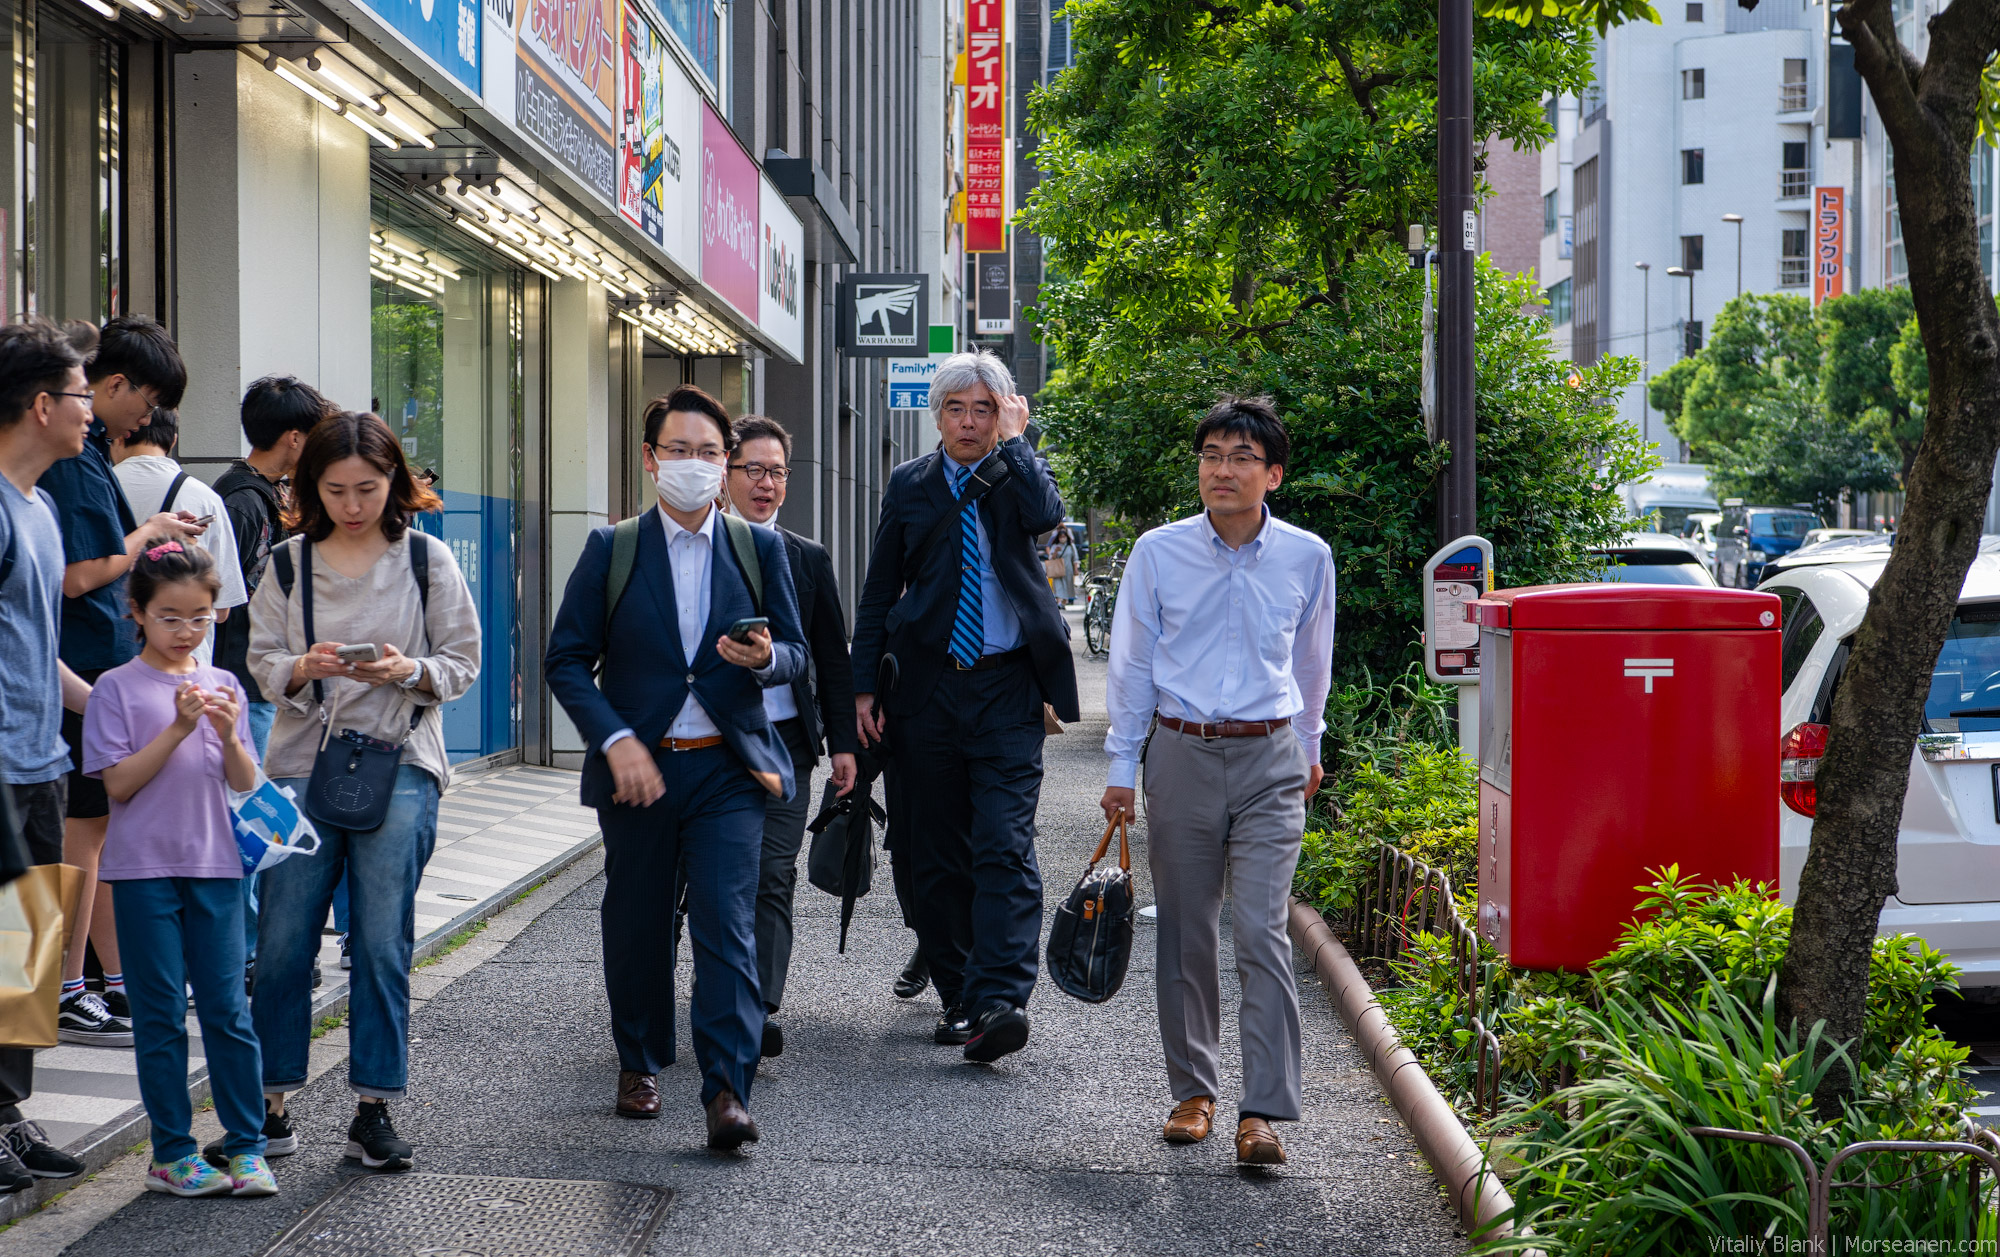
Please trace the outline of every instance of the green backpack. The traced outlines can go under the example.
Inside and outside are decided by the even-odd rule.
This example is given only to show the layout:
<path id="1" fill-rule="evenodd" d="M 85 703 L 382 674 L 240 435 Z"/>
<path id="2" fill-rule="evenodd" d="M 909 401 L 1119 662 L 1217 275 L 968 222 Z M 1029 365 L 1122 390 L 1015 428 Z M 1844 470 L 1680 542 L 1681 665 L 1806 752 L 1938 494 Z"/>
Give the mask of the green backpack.
<path id="1" fill-rule="evenodd" d="M 628 585 L 635 566 L 640 529 L 651 511 L 622 520 L 614 526 L 610 564 L 607 572 L 604 617 L 604 635 L 607 641 L 612 617 Z M 745 575 L 756 615 L 764 615 L 763 585 L 760 562 L 749 523 L 739 517 L 725 513 L 721 517 L 733 552 Z"/>

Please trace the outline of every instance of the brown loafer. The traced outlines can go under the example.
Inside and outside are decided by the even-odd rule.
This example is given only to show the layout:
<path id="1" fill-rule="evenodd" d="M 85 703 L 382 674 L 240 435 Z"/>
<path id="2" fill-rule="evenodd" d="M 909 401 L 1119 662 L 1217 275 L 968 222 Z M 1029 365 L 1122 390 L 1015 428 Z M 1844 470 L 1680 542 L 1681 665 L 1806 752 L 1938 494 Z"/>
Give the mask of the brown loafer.
<path id="1" fill-rule="evenodd" d="M 706 1110 L 709 1149 L 732 1150 L 747 1142 L 755 1142 L 759 1137 L 758 1129 L 740 1101 L 731 1091 L 724 1090 L 708 1103 Z"/>
<path id="2" fill-rule="evenodd" d="M 1192 1144 L 1203 1140 L 1210 1134 L 1215 1105 L 1214 1098 L 1199 1096 L 1176 1103 L 1166 1123 L 1163 1132 L 1166 1142 L 1178 1144 Z"/>
<path id="3" fill-rule="evenodd" d="M 654 1075 L 629 1070 L 620 1072 L 615 1112 L 622 1117 L 637 1119 L 653 1119 L 658 1117 L 660 1110 L 660 1097 Z"/>
<path id="4" fill-rule="evenodd" d="M 1286 1157 L 1281 1143 L 1266 1119 L 1258 1117 L 1248 1117 L 1240 1120 L 1236 1140 L 1237 1159 L 1240 1164 L 1257 1165 L 1283 1165 Z"/>

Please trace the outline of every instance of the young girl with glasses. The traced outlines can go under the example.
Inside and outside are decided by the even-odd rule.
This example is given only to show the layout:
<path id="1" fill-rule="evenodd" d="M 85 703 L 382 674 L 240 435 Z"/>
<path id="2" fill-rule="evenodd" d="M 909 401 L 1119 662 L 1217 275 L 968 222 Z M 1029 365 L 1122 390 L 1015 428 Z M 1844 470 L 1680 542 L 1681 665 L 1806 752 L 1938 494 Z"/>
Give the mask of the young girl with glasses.
<path id="1" fill-rule="evenodd" d="M 138 657 L 105 673 L 96 684 L 84 718 L 83 771 L 103 780 L 111 805 L 99 878 L 113 886 L 115 919 L 124 950 L 141 1094 L 152 1126 L 153 1162 L 146 1189 L 184 1196 L 274 1194 L 278 1188 L 266 1162 L 260 1052 L 245 993 L 242 867 L 224 787 L 247 792 L 257 777 L 245 707 L 232 674 L 197 662 L 196 651 L 214 622 L 214 599 L 221 585 L 210 555 L 196 546 L 163 539 L 147 545 L 129 571 L 129 597 L 143 647 Z M 225 1128 L 226 1174 L 201 1158 L 191 1131 L 185 991 L 192 986 L 218 1114 Z"/>

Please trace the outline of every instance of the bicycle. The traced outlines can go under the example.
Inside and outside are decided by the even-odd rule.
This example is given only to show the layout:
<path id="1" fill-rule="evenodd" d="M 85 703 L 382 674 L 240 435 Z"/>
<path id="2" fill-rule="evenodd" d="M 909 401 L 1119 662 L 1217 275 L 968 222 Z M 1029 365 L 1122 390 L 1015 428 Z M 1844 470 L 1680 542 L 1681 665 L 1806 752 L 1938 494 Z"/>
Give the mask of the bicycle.
<path id="1" fill-rule="evenodd" d="M 1125 560 L 1119 559 L 1102 568 L 1094 569 L 1084 577 L 1084 624 L 1087 648 L 1091 655 L 1098 657 L 1108 656 L 1117 589 L 1123 574 Z"/>

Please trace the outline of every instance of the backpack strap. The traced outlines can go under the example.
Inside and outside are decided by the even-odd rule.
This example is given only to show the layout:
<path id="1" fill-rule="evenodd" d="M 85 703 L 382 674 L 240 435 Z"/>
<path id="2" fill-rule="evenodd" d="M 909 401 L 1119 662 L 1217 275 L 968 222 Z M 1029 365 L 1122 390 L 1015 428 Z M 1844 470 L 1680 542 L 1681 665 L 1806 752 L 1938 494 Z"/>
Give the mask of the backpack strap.
<path id="1" fill-rule="evenodd" d="M 17 543 L 18 528 L 9 526 L 4 548 L 0 548 L 0 585 L 4 585 L 14 566 Z"/>
<path id="2" fill-rule="evenodd" d="M 744 574 L 751 596 L 755 613 L 759 616 L 764 615 L 764 592 L 760 560 L 756 550 L 755 538 L 749 523 L 737 515 L 723 514 L 721 518 L 729 537 L 733 552 Z"/>
<path id="3" fill-rule="evenodd" d="M 607 640 L 613 614 L 623 596 L 635 568 L 640 528 L 645 517 L 643 513 L 619 521 L 613 528 L 611 557 L 606 579 L 606 592 L 603 618 L 605 634 Z"/>
<path id="4" fill-rule="evenodd" d="M 417 529 L 411 529 L 408 534 L 410 538 L 409 557 L 411 571 L 419 590 L 421 606 L 427 617 L 429 592 L 428 575 L 429 571 L 430 543 L 428 535 Z"/>
<path id="5" fill-rule="evenodd" d="M 172 510 L 178 495 L 183 485 L 189 478 L 189 473 L 183 470 L 174 477 L 163 499 L 159 511 L 164 512 Z"/>
<path id="6" fill-rule="evenodd" d="M 288 547 L 282 541 L 268 552 L 269 563 L 275 571 L 282 593 L 289 599 L 294 587 L 295 577 L 293 563 Z M 310 543 L 302 542 L 302 546 Z"/>

